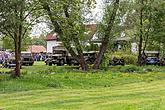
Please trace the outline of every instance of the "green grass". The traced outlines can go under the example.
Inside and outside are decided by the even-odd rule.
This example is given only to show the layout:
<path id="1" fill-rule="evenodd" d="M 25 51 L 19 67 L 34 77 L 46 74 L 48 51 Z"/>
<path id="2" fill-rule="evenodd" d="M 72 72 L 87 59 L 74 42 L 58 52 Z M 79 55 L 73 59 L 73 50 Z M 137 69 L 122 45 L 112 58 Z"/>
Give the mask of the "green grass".
<path id="1" fill-rule="evenodd" d="M 22 72 L 23 74 L 21 78 L 15 79 L 10 78 L 10 75 L 4 74 L 0 75 L 0 108 L 4 108 L 6 110 L 165 110 L 165 76 L 164 67 L 149 66 L 143 67 L 129 66 L 121 67 L 123 66 L 111 67 L 106 71 L 102 70 L 98 71 L 93 71 L 83 72 L 67 66 L 61 67 L 51 66 L 53 67 L 45 66 L 43 62 L 38 62 L 33 66 L 23 67 Z M 9 71 L 8 69 L 4 71 Z"/>

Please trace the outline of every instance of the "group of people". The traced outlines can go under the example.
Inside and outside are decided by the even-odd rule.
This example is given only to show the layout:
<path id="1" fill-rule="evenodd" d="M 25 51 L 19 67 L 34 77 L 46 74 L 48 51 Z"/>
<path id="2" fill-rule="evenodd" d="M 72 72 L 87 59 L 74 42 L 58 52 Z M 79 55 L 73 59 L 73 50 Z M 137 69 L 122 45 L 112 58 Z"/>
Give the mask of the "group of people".
<path id="1" fill-rule="evenodd" d="M 13 56 L 14 53 L 13 52 L 1 51 L 0 52 L 0 64 L 1 64 L 8 59 Z"/>
<path id="2" fill-rule="evenodd" d="M 46 54 L 42 53 L 35 53 L 37 54 L 33 54 L 33 57 L 34 61 L 45 61 L 46 57 Z"/>

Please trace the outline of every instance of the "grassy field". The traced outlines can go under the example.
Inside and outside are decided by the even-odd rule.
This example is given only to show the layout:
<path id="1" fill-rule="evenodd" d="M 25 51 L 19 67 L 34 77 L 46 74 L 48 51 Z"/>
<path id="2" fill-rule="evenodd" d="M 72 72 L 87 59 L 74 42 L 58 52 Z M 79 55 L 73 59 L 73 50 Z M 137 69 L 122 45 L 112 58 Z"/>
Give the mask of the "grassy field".
<path id="1" fill-rule="evenodd" d="M 107 70 L 93 71 L 84 72 L 67 66 L 61 67 L 51 66 L 53 67 L 45 66 L 43 62 L 37 62 L 34 66 L 30 67 L 23 67 L 22 72 L 23 75 L 18 79 L 11 79 L 9 74 L 0 74 L 0 109 L 9 110 L 165 110 L 165 68 L 156 66 L 149 66 L 143 67 L 129 66 L 121 67 L 123 66 L 111 67 Z M 11 70 L 5 69 L 1 69 L 1 73 L 4 73 Z"/>

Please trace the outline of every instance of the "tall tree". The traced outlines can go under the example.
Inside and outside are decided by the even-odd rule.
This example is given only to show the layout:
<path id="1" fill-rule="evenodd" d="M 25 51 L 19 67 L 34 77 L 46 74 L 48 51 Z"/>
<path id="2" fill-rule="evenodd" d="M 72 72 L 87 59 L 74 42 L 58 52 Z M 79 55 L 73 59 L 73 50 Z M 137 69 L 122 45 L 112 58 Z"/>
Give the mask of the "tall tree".
<path id="1" fill-rule="evenodd" d="M 85 35 L 84 33 L 85 31 L 84 21 L 84 17 L 83 14 L 87 12 L 88 7 L 92 4 L 94 0 L 88 0 L 84 1 L 80 0 L 55 0 L 57 1 L 51 0 L 40 0 L 40 2 L 49 18 L 54 28 L 54 31 L 58 33 L 62 42 L 71 55 L 76 58 L 79 63 L 80 63 L 82 70 L 86 70 L 88 69 L 87 64 L 83 56 L 83 49 L 82 44 L 81 42 Z"/>
<path id="2" fill-rule="evenodd" d="M 95 69 L 99 69 L 99 67 L 101 63 L 101 61 L 103 57 L 105 52 L 106 52 L 108 45 L 111 35 L 111 33 L 115 19 L 117 12 L 117 11 L 119 7 L 119 0 L 114 0 L 113 7 L 113 8 L 112 12 L 108 12 L 108 14 L 112 14 L 107 16 L 110 17 L 106 19 L 108 19 L 107 22 L 106 26 L 104 32 L 105 30 L 104 35 L 102 38 L 102 43 L 100 47 L 100 49 L 94 64 L 93 68 Z"/>
<path id="3" fill-rule="evenodd" d="M 148 49 L 152 50 L 150 49 L 160 50 L 164 55 L 165 51 L 165 48 L 164 50 L 165 44 L 165 27 L 164 29 L 165 21 L 165 1 L 161 0 L 158 1 L 156 0 L 153 1 L 152 10 L 152 22 L 151 26 L 150 39 L 148 40 L 148 44 L 147 49 Z"/>
<path id="4" fill-rule="evenodd" d="M 142 53 L 143 39 L 143 16 L 144 4 L 144 0 L 141 0 L 140 4 L 141 3 L 140 15 L 140 19 L 139 17 L 140 21 L 140 26 L 139 39 L 138 52 L 138 64 L 141 65 L 142 65 L 143 61 L 143 60 L 142 56 L 143 58 Z"/>
<path id="5" fill-rule="evenodd" d="M 21 53 L 21 48 L 22 40 L 38 17 L 37 18 L 33 18 L 32 16 L 33 11 L 37 9 L 37 2 L 33 2 L 36 0 L 1 0 L 0 3 L 0 32 L 6 36 L 13 38 L 14 42 L 15 51 L 15 55 L 16 65 L 14 77 L 20 77 L 20 67 L 21 57 L 20 59 Z"/>

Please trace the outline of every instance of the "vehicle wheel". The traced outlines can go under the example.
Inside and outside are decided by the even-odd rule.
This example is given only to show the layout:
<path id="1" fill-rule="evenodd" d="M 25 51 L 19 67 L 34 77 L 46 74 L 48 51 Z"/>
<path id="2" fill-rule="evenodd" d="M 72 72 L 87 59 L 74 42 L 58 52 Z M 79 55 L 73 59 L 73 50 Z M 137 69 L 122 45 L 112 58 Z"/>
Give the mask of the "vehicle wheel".
<path id="1" fill-rule="evenodd" d="M 67 65 L 72 66 L 72 64 L 71 63 L 67 63 Z"/>
<path id="2" fill-rule="evenodd" d="M 61 60 L 60 63 L 61 66 L 65 65 L 64 64 L 64 60 Z"/>
<path id="3" fill-rule="evenodd" d="M 52 67 L 52 63 L 48 63 L 50 67 L 51 65 Z"/>
<path id="4" fill-rule="evenodd" d="M 87 60 L 86 63 L 90 65 L 93 63 L 89 60 Z"/>

